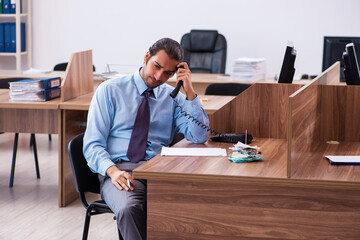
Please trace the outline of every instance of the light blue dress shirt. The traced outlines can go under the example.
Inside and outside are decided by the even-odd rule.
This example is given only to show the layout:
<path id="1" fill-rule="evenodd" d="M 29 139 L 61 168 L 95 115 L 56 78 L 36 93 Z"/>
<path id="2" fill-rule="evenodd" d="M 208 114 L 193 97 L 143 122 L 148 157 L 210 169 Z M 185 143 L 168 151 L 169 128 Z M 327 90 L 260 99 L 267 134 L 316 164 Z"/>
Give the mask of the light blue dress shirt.
<path id="1" fill-rule="evenodd" d="M 138 71 L 132 74 L 106 81 L 99 85 L 92 99 L 88 114 L 87 127 L 84 137 L 83 153 L 91 170 L 105 176 L 107 169 L 120 159 L 129 161 L 126 155 L 130 139 L 138 108 L 144 98 L 143 94 L 148 88 L 140 75 Z M 186 139 L 194 143 L 204 143 L 208 138 L 209 132 L 187 118 L 180 108 L 208 127 L 209 122 L 208 117 L 203 109 L 198 97 L 191 101 L 186 99 L 183 93 L 179 93 L 174 100 L 169 95 L 174 88 L 165 83 L 154 89 L 149 99 L 150 115 L 150 124 L 148 136 L 145 160 L 149 160 L 161 152 L 162 146 L 168 146 L 172 141 L 175 132 L 183 133 Z"/>

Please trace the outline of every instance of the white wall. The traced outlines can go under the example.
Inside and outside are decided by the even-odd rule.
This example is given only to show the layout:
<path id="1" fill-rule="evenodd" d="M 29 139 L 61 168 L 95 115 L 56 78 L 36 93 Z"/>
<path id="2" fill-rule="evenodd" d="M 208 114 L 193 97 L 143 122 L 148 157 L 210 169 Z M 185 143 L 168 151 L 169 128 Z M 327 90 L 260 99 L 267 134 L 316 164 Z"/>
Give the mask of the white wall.
<path id="1" fill-rule="evenodd" d="M 89 49 L 93 49 L 93 62 L 98 72 L 102 72 L 106 63 L 113 63 L 141 65 L 145 53 L 150 45 L 155 41 L 163 37 L 170 37 L 176 40 L 180 41 L 182 35 L 192 29 L 216 29 L 226 37 L 228 44 L 228 51 L 226 72 L 230 73 L 233 60 L 239 57 L 265 57 L 267 61 L 267 73 L 272 75 L 279 72 L 287 41 L 292 40 L 297 51 L 296 68 L 296 75 L 304 73 L 314 74 L 321 73 L 323 41 L 323 36 L 360 36 L 360 1 L 356 0 L 215 0 L 184 0 L 180 1 L 160 0 L 147 1 L 143 0 L 126 1 L 122 0 L 63 0 L 59 1 L 39 0 L 33 0 L 32 6 L 33 18 L 33 68 L 51 68 L 57 63 L 67 61 L 72 52 Z"/>

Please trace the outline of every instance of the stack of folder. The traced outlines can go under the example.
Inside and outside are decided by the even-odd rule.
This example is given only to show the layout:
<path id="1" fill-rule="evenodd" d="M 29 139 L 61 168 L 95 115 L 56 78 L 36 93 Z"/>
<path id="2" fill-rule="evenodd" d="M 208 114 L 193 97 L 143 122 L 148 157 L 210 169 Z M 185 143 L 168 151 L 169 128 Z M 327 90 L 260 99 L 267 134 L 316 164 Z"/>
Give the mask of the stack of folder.
<path id="1" fill-rule="evenodd" d="M 234 62 L 232 70 L 231 77 L 232 80 L 243 81 L 256 81 L 260 80 L 265 79 L 266 71 L 266 60 L 263 58 L 256 59 L 254 58 L 239 58 L 234 61 Z"/>
<path id="2" fill-rule="evenodd" d="M 61 91 L 61 80 L 60 76 L 55 78 L 41 79 L 29 79 L 12 82 L 10 82 L 10 90 L 9 94 L 11 100 L 30 101 L 47 101 L 56 98 L 60 97 Z"/>

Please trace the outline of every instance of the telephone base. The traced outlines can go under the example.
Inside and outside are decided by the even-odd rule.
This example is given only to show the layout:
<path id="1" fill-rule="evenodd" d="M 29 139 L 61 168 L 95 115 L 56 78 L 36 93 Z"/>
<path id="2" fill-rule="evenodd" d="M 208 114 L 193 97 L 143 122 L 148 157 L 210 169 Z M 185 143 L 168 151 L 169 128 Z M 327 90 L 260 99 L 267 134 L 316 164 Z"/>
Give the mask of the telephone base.
<path id="1" fill-rule="evenodd" d="M 215 142 L 220 142 L 235 143 L 239 142 L 239 141 L 246 144 L 250 144 L 253 138 L 251 134 L 250 133 L 244 134 L 246 133 L 229 133 L 225 134 L 220 134 L 210 137 L 211 140 Z"/>

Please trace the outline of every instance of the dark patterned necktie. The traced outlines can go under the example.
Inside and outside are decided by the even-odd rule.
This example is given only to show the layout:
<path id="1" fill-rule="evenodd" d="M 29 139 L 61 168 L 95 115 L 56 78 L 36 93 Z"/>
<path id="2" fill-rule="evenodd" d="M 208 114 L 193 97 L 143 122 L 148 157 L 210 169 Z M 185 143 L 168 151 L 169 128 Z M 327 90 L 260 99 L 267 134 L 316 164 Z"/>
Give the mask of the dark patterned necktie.
<path id="1" fill-rule="evenodd" d="M 149 104 L 148 99 L 150 94 L 147 90 L 146 92 L 144 92 L 145 97 L 139 107 L 135 121 L 128 148 L 127 155 L 131 162 L 136 163 L 144 159 L 146 151 L 146 147 L 148 135 L 149 128 L 150 116 Z"/>

